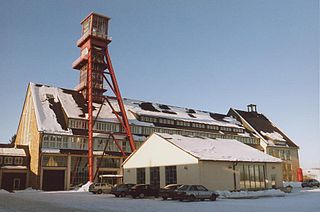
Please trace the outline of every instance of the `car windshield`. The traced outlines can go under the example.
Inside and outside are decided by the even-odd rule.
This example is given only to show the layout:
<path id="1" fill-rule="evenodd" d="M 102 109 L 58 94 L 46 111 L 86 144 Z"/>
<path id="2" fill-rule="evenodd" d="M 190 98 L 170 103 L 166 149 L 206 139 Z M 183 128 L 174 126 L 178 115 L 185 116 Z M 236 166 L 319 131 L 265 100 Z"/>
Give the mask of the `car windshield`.
<path id="1" fill-rule="evenodd" d="M 180 187 L 176 190 L 188 190 L 189 186 L 188 185 L 184 185 Z"/>

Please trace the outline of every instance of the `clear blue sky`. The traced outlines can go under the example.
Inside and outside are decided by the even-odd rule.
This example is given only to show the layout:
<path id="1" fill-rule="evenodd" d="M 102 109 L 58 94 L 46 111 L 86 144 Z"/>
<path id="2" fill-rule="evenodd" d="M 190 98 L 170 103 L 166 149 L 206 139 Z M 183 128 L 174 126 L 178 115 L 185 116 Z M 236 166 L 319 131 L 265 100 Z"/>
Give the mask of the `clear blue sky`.
<path id="1" fill-rule="evenodd" d="M 10 1 L 0 2 L 0 57 L 0 87 L 0 141 L 5 142 L 16 132 L 25 96 L 27 86 L 30 81 L 68 88 L 72 88 L 78 83 L 79 73 L 71 68 L 71 63 L 80 55 L 75 43 L 80 36 L 80 21 L 92 10 L 112 17 L 109 33 L 113 40 L 110 46 L 110 52 L 123 97 L 133 98 L 222 113 L 226 113 L 229 108 L 246 109 L 247 103 L 256 103 L 259 111 L 265 114 L 279 126 L 301 147 L 300 154 L 302 167 L 320 167 L 319 108 L 319 4 L 317 0 L 264 0 L 200 0 L 154 1 L 150 0 L 124 1 L 30 1 Z"/>

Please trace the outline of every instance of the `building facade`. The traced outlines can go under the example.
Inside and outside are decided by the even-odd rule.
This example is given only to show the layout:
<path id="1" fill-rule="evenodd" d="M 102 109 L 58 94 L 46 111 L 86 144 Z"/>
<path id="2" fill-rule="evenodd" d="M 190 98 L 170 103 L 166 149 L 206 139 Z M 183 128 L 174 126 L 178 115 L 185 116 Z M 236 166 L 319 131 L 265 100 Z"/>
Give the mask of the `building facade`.
<path id="1" fill-rule="evenodd" d="M 260 141 L 260 145 L 263 149 L 264 152 L 275 157 L 279 158 L 284 162 L 282 163 L 283 177 L 284 181 L 298 181 L 297 171 L 300 166 L 299 161 L 299 156 L 298 152 L 299 148 L 290 138 L 269 119 L 263 114 L 257 112 L 256 105 L 248 105 L 248 111 L 244 111 L 238 110 L 231 108 L 227 114 L 236 118 L 245 128 L 253 133 L 258 137 Z"/>
<path id="2" fill-rule="evenodd" d="M 124 172 L 124 183 L 143 183 L 151 184 L 156 187 L 162 187 L 169 184 L 200 184 L 212 190 L 257 190 L 282 187 L 282 171 L 281 160 L 268 155 L 260 151 L 234 140 L 226 139 L 210 139 L 202 137 L 184 136 L 159 133 L 153 133 L 139 149 L 127 158 L 123 164 Z M 162 156 L 165 151 L 165 157 Z"/>
<path id="3" fill-rule="evenodd" d="M 22 148 L 16 148 L 3 145 L 0 145 L 0 189 L 4 189 L 8 191 L 21 190 L 25 189 L 28 185 L 29 169 L 29 158 L 26 149 Z"/>
<path id="4" fill-rule="evenodd" d="M 87 106 L 82 94 L 78 91 L 31 83 L 28 87 L 22 113 L 17 132 L 16 145 L 25 146 L 30 153 L 30 173 L 28 185 L 38 189 L 51 190 L 69 189 L 88 180 L 87 175 L 87 133 L 88 125 Z M 234 139 L 266 153 L 271 153 L 270 148 L 277 149 L 290 150 L 293 148 L 286 146 L 275 146 L 262 145 L 265 139 L 240 118 L 232 113 L 226 115 L 191 109 L 130 99 L 124 99 L 124 104 L 137 148 L 154 132 L 191 136 L 198 136 L 212 138 Z M 130 146 L 123 134 L 123 129 L 107 104 L 94 103 L 94 116 L 99 115 L 94 126 L 94 159 L 95 175 L 106 174 L 122 175 L 121 165 L 125 157 L 119 149 L 119 144 L 125 152 L 126 156 L 130 155 Z M 290 179 L 295 180 L 295 165 L 292 170 Z M 117 109 L 116 102 L 110 101 Z M 48 180 L 56 178 L 56 182 Z M 298 148 L 294 148 L 297 154 Z M 294 157 L 293 152 L 290 157 Z"/>

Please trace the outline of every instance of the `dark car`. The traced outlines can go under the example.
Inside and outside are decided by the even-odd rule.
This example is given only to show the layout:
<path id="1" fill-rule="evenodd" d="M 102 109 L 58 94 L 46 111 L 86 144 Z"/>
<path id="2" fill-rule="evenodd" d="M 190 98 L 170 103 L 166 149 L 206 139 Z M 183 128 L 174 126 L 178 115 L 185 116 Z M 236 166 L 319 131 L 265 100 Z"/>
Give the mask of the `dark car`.
<path id="1" fill-rule="evenodd" d="M 200 200 L 202 201 L 206 199 L 208 199 L 212 201 L 216 201 L 214 200 L 220 195 L 213 191 L 209 191 L 208 189 L 201 185 L 183 185 L 176 190 L 175 194 L 176 194 L 175 198 L 181 200 L 179 201 L 187 200 L 192 201 L 196 200 Z"/>
<path id="2" fill-rule="evenodd" d="M 121 184 L 114 186 L 111 190 L 111 194 L 115 195 L 117 197 L 121 196 L 122 197 L 126 197 L 124 196 L 128 195 L 128 193 L 130 189 L 131 188 L 136 184 Z"/>
<path id="3" fill-rule="evenodd" d="M 157 188 L 149 184 L 138 184 L 132 187 L 131 188 L 128 193 L 134 198 L 139 197 L 139 198 L 143 198 L 147 196 L 153 196 L 157 198 L 158 196 L 159 198 L 159 188 Z"/>
<path id="4" fill-rule="evenodd" d="M 175 190 L 181 186 L 180 184 L 170 184 L 160 189 L 159 197 L 160 196 L 164 199 L 162 200 L 167 200 L 168 198 L 175 199 Z"/>
<path id="5" fill-rule="evenodd" d="M 310 179 L 305 181 L 300 185 L 304 188 L 305 187 L 316 187 L 314 186 L 319 187 L 320 187 L 320 184 L 318 180 L 314 179 Z"/>

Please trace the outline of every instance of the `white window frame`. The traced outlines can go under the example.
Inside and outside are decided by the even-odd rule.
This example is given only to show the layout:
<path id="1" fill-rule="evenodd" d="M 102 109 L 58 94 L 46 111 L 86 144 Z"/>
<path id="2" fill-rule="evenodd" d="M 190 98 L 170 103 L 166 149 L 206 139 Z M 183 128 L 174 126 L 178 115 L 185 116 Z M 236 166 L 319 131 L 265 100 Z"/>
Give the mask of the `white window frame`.
<path id="1" fill-rule="evenodd" d="M 23 163 L 23 157 L 15 157 L 14 162 L 15 165 L 22 165 Z"/>
<path id="2" fill-rule="evenodd" d="M 9 156 L 5 156 L 7 157 L 4 157 L 4 164 L 7 165 L 12 165 L 13 163 L 13 158 Z"/>

